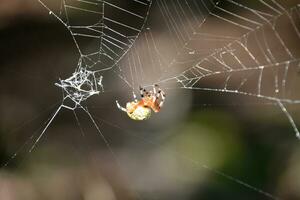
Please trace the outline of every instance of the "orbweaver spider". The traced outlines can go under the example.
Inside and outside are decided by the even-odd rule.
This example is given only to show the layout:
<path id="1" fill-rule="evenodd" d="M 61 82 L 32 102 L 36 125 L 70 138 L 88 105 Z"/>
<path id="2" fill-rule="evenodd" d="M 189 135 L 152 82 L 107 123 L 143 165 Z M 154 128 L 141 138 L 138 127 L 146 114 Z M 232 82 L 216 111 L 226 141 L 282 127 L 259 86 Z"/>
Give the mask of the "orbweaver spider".
<path id="1" fill-rule="evenodd" d="M 127 114 L 131 119 L 140 121 L 149 119 L 151 115 L 151 110 L 152 110 L 156 113 L 158 113 L 162 107 L 164 103 L 165 97 L 166 96 L 164 92 L 160 89 L 158 85 L 154 85 L 152 90 L 148 92 L 145 88 L 140 87 L 140 91 L 141 99 L 137 100 L 136 96 L 133 92 L 134 101 L 126 103 L 126 108 L 122 107 L 116 100 L 117 107 L 121 110 L 127 113 Z"/>

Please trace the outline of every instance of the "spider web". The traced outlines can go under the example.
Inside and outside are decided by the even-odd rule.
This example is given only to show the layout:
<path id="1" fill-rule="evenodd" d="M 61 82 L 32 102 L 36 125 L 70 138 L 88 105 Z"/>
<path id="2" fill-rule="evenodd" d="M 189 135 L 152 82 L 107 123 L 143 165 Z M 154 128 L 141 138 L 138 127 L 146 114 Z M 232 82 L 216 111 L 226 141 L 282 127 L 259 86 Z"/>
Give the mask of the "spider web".
<path id="1" fill-rule="evenodd" d="M 122 1 L 77 0 L 62 0 L 54 2 L 46 2 L 39 0 L 37 1 L 48 10 L 50 15 L 52 15 L 65 26 L 68 31 L 69 31 L 79 53 L 79 59 L 77 67 L 72 76 L 64 80 L 60 80 L 60 83 L 56 83 L 56 86 L 61 87 L 65 95 L 64 100 L 70 99 L 75 104 L 71 106 L 63 105 L 68 109 L 74 109 L 78 107 L 82 101 L 86 101 L 89 97 L 100 93 L 103 89 L 102 81 L 103 77 L 99 74 L 104 71 L 113 69 L 122 58 L 130 49 L 139 35 L 145 24 L 149 11 L 152 2 L 148 0 L 137 0 L 127 1 L 128 5 Z M 87 44 L 90 47 L 86 48 Z M 59 7 L 56 11 L 54 10 Z"/>
<path id="2" fill-rule="evenodd" d="M 248 2 L 227 0 L 219 1 L 173 0 L 175 1 L 159 0 L 155 1 L 151 12 L 152 1 L 146 0 L 117 1 L 83 0 L 62 0 L 56 3 L 38 0 L 49 12 L 53 16 L 63 24 L 70 33 L 79 54 L 79 60 L 74 72 L 70 77 L 61 80 L 55 84 L 63 90 L 63 100 L 35 141 L 30 151 L 32 151 L 60 111 L 64 109 L 72 110 L 76 116 L 75 109 L 82 109 L 93 123 L 113 156 L 117 160 L 116 156 L 87 107 L 82 106 L 82 102 L 97 94 L 103 92 L 106 86 L 101 81 L 106 79 L 102 72 L 108 71 L 118 75 L 121 81 L 133 91 L 140 85 L 148 87 L 158 84 L 163 88 L 167 90 L 174 88 L 209 91 L 219 93 L 230 93 L 238 95 L 255 97 L 276 103 L 286 116 L 294 130 L 296 136 L 300 139 L 299 131 L 294 119 L 287 109 L 287 105 L 300 104 L 300 98 L 296 91 L 299 84 L 298 72 L 300 64 L 300 53 L 297 47 L 300 37 L 299 25 L 300 15 L 299 5 L 286 5 L 274 0 L 259 0 L 257 5 Z M 271 194 L 259 189 L 231 176 L 191 160 L 191 162 L 218 175 L 273 199 L 278 198 Z M 152 27 L 152 21 L 145 27 L 148 18 L 156 18 L 163 19 L 163 23 L 158 27 Z M 157 36 L 155 28 L 164 29 L 164 38 L 168 38 L 169 42 L 163 42 Z M 222 24 L 223 29 L 214 30 L 215 24 Z M 71 99 L 72 105 L 64 103 Z M 11 159 L 17 157 L 16 152 Z M 213 86 L 206 84 L 213 82 Z M 287 29 L 290 34 L 285 34 Z"/>
<path id="3" fill-rule="evenodd" d="M 79 53 L 79 60 L 76 68 L 72 75 L 65 79 L 61 79 L 55 85 L 62 88 L 63 96 L 62 102 L 53 115 L 48 121 L 41 133 L 37 138 L 29 151 L 33 150 L 58 114 L 63 109 L 74 110 L 78 108 L 84 110 L 94 124 L 108 148 L 112 151 L 108 142 L 105 138 L 88 109 L 82 106 L 82 103 L 92 96 L 103 92 L 104 88 L 102 83 L 103 77 L 101 73 L 108 70 L 113 70 L 117 64 L 130 49 L 141 32 L 146 22 L 149 12 L 150 7 L 152 2 L 148 0 L 134 0 L 127 2 L 130 5 L 124 5 L 124 1 L 76 0 L 62 0 L 55 2 L 46 2 L 38 0 L 41 5 L 48 10 L 50 15 L 52 15 L 65 26 L 70 33 L 73 40 Z M 126 6 L 133 10 L 124 8 Z M 58 11 L 54 10 L 59 7 Z M 89 44 L 88 48 L 84 47 Z M 15 154 L 12 159 L 17 155 Z"/>
<path id="4" fill-rule="evenodd" d="M 156 4 L 157 9 L 164 20 L 165 34 L 171 38 L 167 44 L 156 39 L 152 29 L 148 28 L 139 39 L 145 43 L 138 45 L 137 50 L 133 50 L 127 54 L 127 58 L 120 68 L 129 70 L 124 70 L 119 72 L 125 79 L 129 87 L 134 89 L 139 84 L 151 86 L 155 83 L 169 89 L 176 88 L 224 93 L 253 97 L 275 103 L 287 117 L 298 139 L 300 139 L 300 133 L 293 118 L 287 109 L 287 105 L 296 105 L 300 103 L 300 97 L 298 92 L 300 60 L 300 53 L 297 45 L 300 41 L 300 29 L 299 25 L 300 15 L 299 5 L 288 5 L 274 0 L 266 1 L 261 0 L 254 4 L 238 1 L 227 0 L 221 1 L 169 1 L 159 0 Z M 217 31 L 212 24 L 222 25 Z M 142 67 L 144 63 L 149 63 L 146 67 Z"/>
<path id="5" fill-rule="evenodd" d="M 129 50 L 140 33 L 147 19 L 149 12 L 151 1 L 147 0 L 133 0 L 125 3 L 117 0 L 110 1 L 92 0 L 64 0 L 56 1 L 56 5 L 52 2 L 38 1 L 48 10 L 50 15 L 54 15 L 67 29 L 70 33 L 78 50 L 82 63 L 77 67 L 93 68 L 94 71 L 99 70 L 111 69 Z M 54 8 L 60 6 L 59 10 L 54 13 L 53 9 L 47 5 L 51 4 Z M 86 44 L 90 44 L 89 48 L 85 48 Z"/>

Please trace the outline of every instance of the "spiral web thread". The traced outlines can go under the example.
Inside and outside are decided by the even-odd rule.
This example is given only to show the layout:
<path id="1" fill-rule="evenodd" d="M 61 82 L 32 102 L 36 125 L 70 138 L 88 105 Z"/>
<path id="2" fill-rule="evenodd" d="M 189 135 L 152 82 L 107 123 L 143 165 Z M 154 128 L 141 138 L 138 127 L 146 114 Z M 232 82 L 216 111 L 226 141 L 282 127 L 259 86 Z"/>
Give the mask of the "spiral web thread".
<path id="1" fill-rule="evenodd" d="M 147 41 L 131 49 L 122 63 L 119 72 L 129 87 L 134 88 L 138 85 L 149 85 L 158 84 L 166 88 L 173 83 L 177 84 L 175 88 L 233 94 L 243 96 L 253 97 L 274 103 L 281 109 L 291 124 L 297 138 L 300 139 L 300 134 L 294 119 L 288 110 L 286 106 L 299 105 L 300 101 L 299 88 L 296 86 L 300 84 L 300 53 L 299 49 L 300 37 L 300 5 L 284 6 L 282 2 L 271 0 L 267 1 L 261 0 L 254 4 L 248 2 L 228 0 L 218 1 L 174 1 L 158 0 L 155 5 L 160 12 L 160 16 L 164 19 L 165 34 L 173 39 L 168 44 L 160 45 L 162 41 L 157 41 L 154 32 L 150 27 L 139 37 L 139 41 Z M 173 56 L 165 57 L 165 48 L 174 49 Z M 221 30 L 215 30 L 210 24 L 218 25 L 224 28 Z M 215 85 L 207 86 L 210 82 L 219 82 Z M 147 67 L 143 67 L 143 63 L 150 63 Z M 123 72 L 128 68 L 127 72 Z"/>

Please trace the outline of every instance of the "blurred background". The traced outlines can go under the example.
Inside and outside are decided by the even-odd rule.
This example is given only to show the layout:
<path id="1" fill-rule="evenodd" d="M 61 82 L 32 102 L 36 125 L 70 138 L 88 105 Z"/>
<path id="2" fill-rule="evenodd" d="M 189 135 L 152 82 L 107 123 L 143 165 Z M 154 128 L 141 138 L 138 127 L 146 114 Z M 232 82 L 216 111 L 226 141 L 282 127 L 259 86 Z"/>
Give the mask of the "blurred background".
<path id="1" fill-rule="evenodd" d="M 73 41 L 66 29 L 35 0 L 0 0 L 0 93 L 0 159 L 2 167 L 0 171 L 0 199 L 9 200 L 33 200 L 38 199 L 61 200 L 89 200 L 178 199 L 183 200 L 214 199 L 272 199 L 266 195 L 237 182 L 241 181 L 273 195 L 285 199 L 300 199 L 300 146 L 290 123 L 276 104 L 253 97 L 207 91 L 181 89 L 175 85 L 170 89 L 166 89 L 167 100 L 160 114 L 152 116 L 149 121 L 141 122 L 132 121 L 117 109 L 114 101 L 118 98 L 123 105 L 132 100 L 132 90 L 113 73 L 105 76 L 105 92 L 91 98 L 85 103 L 96 120 L 103 135 L 108 139 L 111 149 L 105 143 L 86 114 L 80 110 L 76 110 L 77 121 L 72 111 L 64 110 L 59 113 L 33 152 L 29 153 L 30 148 L 50 117 L 61 103 L 62 95 L 60 89 L 54 85 L 60 78 L 68 78 L 77 66 L 78 53 Z M 158 10 L 154 8 L 149 19 L 154 28 L 154 36 L 161 41 L 169 42 L 157 16 Z M 294 96 L 299 96 L 299 73 L 293 77 L 294 85 L 288 85 Z M 288 106 L 295 122 L 299 125 L 300 118 L 298 105 Z M 217 21 L 212 20 L 208 23 L 216 32 L 223 31 L 227 28 Z M 285 1 L 287 7 L 296 5 L 297 1 Z M 293 48 L 296 52 L 300 51 L 300 44 L 296 42 Z M 213 79 L 208 87 L 214 88 L 218 81 Z M 231 4 L 223 3 L 223 8 L 229 10 Z M 293 38 L 288 29 L 284 34 Z M 260 2 L 252 1 L 251 6 Z M 209 50 L 215 47 L 205 46 Z M 299 21 L 294 22 L 299 27 Z M 165 51 L 172 52 L 166 47 Z"/>

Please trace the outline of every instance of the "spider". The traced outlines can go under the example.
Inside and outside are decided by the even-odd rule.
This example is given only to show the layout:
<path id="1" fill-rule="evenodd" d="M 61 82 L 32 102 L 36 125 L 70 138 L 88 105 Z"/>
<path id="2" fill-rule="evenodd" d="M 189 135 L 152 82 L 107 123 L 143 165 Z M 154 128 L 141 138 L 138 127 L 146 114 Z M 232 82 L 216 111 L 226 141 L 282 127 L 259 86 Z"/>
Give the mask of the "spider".
<path id="1" fill-rule="evenodd" d="M 121 110 L 127 113 L 127 114 L 131 119 L 140 121 L 142 120 L 146 120 L 150 118 L 152 112 L 150 111 L 152 110 L 156 113 L 158 113 L 162 107 L 166 96 L 164 92 L 160 89 L 158 85 L 154 85 L 152 90 L 148 92 L 145 88 L 140 87 L 140 92 L 141 98 L 142 99 L 138 100 L 137 99 L 134 93 L 133 92 L 134 101 L 126 103 L 126 108 L 122 107 L 116 100 L 117 107 Z"/>

